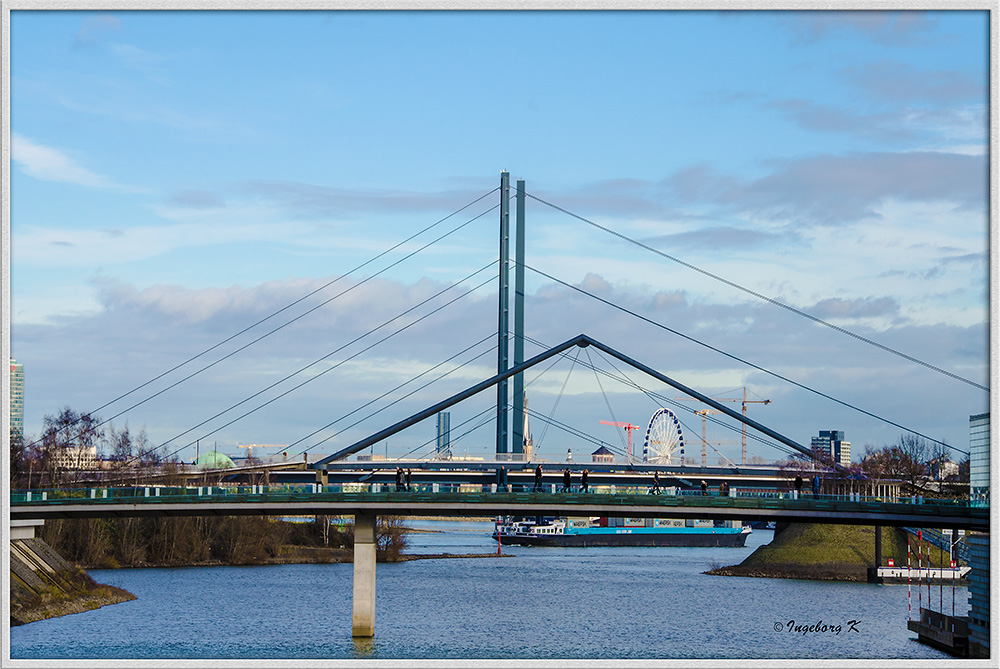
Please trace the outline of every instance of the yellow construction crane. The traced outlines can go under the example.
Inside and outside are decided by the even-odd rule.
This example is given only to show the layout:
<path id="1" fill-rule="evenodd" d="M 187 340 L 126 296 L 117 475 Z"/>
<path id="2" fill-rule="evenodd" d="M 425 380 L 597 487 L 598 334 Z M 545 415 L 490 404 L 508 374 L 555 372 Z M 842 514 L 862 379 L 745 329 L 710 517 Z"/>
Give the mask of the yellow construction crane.
<path id="1" fill-rule="evenodd" d="M 701 453 L 702 467 L 707 467 L 707 435 L 706 426 L 707 422 L 706 415 L 723 412 L 713 409 L 694 410 L 695 415 L 700 415 L 702 419 L 702 446 Z M 715 442 L 720 445 L 724 444 L 733 443 L 733 442 L 728 441 Z"/>
<path id="2" fill-rule="evenodd" d="M 771 399 L 755 400 L 747 400 L 747 388 L 743 386 L 743 398 L 711 398 L 716 401 L 723 402 L 741 402 L 742 406 L 742 413 L 745 418 L 747 414 L 747 404 L 756 403 L 767 404 L 771 403 Z M 747 447 L 746 443 L 747 437 L 746 424 L 742 422 L 742 445 L 741 464 L 746 464 Z M 702 415 L 704 428 L 705 415 L 708 413 L 719 413 L 718 410 L 703 410 L 694 412 Z M 686 401 L 699 401 L 689 397 L 680 397 L 674 399 Z M 703 465 L 705 460 L 705 452 L 703 447 Z M 706 442 L 703 437 L 703 444 Z"/>

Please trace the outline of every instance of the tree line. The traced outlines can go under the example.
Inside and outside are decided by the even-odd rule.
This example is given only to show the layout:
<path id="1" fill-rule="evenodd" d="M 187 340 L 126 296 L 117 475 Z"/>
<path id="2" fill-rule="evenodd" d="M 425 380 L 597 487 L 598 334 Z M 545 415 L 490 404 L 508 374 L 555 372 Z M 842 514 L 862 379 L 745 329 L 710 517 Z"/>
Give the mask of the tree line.
<path id="1" fill-rule="evenodd" d="M 949 457 L 949 448 L 944 443 L 933 443 L 916 435 L 904 433 L 893 442 L 880 447 L 866 443 L 861 460 L 845 466 L 846 472 L 839 472 L 834 467 L 833 458 L 828 456 L 819 458 L 827 471 L 820 473 L 826 492 L 842 491 L 860 492 L 886 481 L 901 481 L 906 494 L 918 494 L 935 493 L 950 497 L 968 498 L 970 467 L 968 454 L 958 463 L 956 470 L 938 478 L 940 485 L 938 491 L 929 490 L 924 484 Z M 813 474 L 804 466 L 811 461 L 804 455 L 797 454 L 782 464 L 782 469 L 790 473 Z"/>
<path id="2" fill-rule="evenodd" d="M 127 423 L 119 429 L 112 423 L 105 425 L 98 416 L 78 412 L 66 406 L 56 414 L 44 416 L 42 435 L 37 438 L 28 438 L 12 427 L 10 434 L 10 482 L 12 488 L 58 487 L 78 483 L 86 473 L 87 452 L 93 447 L 100 454 L 108 456 L 111 473 L 127 473 L 136 475 L 136 483 L 155 471 L 163 474 L 163 469 L 178 468 L 179 462 L 175 457 L 168 457 L 150 443 L 144 427 L 137 432 L 132 431 Z"/>
<path id="3" fill-rule="evenodd" d="M 158 566 L 177 566 L 218 563 L 232 565 L 262 564 L 283 554 L 283 547 L 292 546 L 320 547 L 353 550 L 354 532 L 353 522 L 333 525 L 329 516 L 316 516 L 313 522 L 294 523 L 262 516 L 59 519 L 45 521 L 39 536 L 64 558 L 90 568 L 108 568 Z M 406 547 L 407 538 L 401 517 L 379 517 L 376 532 L 376 560 L 386 562 L 399 561 Z"/>

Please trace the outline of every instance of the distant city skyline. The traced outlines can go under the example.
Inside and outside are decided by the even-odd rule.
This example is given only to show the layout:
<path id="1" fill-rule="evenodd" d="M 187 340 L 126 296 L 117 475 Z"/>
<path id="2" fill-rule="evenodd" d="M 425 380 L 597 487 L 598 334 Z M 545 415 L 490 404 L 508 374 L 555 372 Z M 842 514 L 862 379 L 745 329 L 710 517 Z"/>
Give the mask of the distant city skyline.
<path id="1" fill-rule="evenodd" d="M 147 433 L 151 444 L 190 462 L 199 439 L 235 456 L 239 443 L 288 443 L 290 459 L 332 453 L 496 372 L 496 342 L 499 173 L 526 181 L 526 357 L 583 332 L 711 397 L 731 397 L 737 388 L 770 401 L 747 414 L 808 448 L 818 430 L 833 426 L 849 435 L 854 459 L 909 429 L 969 451 L 969 416 L 989 411 L 989 319 L 989 13 L 984 11 L 30 11 L 10 11 L 10 173 L 9 353 L 31 370 L 24 408 L 25 435 L 39 437 L 45 418 L 67 406 Z M 566 427 L 625 451 L 625 434 L 600 419 L 644 425 L 674 391 L 628 371 L 651 395 L 588 369 L 619 373 L 591 350 L 526 375 L 536 457 L 554 460 L 597 450 Z M 450 446 L 456 454 L 489 455 L 496 446 L 486 393 L 450 409 Z M 430 418 L 391 439 L 392 453 L 433 455 L 437 432 Z M 736 432 L 708 423 L 709 458 L 740 459 L 739 425 Z M 701 434 L 701 418 L 675 406 L 692 456 Z M 748 458 L 781 459 L 788 453 L 750 439 Z M 747 291 L 852 332 L 847 336 Z M 237 348 L 301 315 L 299 319 L 238 353 Z M 861 338 L 927 363 L 913 363 Z"/>

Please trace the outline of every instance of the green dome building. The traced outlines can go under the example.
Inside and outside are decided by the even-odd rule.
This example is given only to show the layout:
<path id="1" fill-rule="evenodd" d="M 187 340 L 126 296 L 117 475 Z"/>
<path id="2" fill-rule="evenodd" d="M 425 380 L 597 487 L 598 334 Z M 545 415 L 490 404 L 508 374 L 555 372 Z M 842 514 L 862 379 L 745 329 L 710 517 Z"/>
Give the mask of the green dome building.
<path id="1" fill-rule="evenodd" d="M 208 451 L 197 458 L 194 465 L 199 469 L 218 469 L 234 467 L 235 465 L 232 459 L 228 456 L 217 451 Z"/>

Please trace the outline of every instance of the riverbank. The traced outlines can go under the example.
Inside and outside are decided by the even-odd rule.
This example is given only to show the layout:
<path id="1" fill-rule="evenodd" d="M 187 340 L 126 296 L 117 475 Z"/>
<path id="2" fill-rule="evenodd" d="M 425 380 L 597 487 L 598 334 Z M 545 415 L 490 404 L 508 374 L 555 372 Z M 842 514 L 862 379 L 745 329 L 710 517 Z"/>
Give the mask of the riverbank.
<path id="1" fill-rule="evenodd" d="M 858 526 L 819 524 L 789 524 L 777 532 L 771 543 L 759 547 L 739 565 L 713 567 L 704 573 L 708 575 L 866 582 L 868 567 L 875 566 L 875 526 Z M 881 551 L 883 563 L 892 558 L 897 565 L 907 565 L 907 534 L 898 528 L 882 527 Z M 948 566 L 950 558 L 948 554 L 934 546 L 930 546 L 930 560 L 933 567 Z M 923 549 L 923 566 L 928 566 L 928 551 Z M 911 561 L 916 567 L 916 558 Z"/>
<path id="2" fill-rule="evenodd" d="M 82 569 L 67 562 L 40 539 L 19 539 L 10 541 L 10 593 L 11 601 L 10 626 L 17 626 L 37 621 L 96 609 L 108 605 L 137 599 L 132 593 L 116 587 L 97 583 Z"/>

